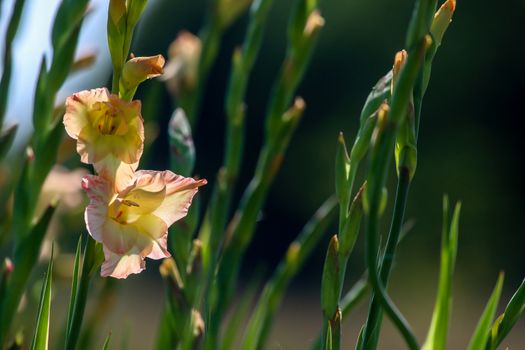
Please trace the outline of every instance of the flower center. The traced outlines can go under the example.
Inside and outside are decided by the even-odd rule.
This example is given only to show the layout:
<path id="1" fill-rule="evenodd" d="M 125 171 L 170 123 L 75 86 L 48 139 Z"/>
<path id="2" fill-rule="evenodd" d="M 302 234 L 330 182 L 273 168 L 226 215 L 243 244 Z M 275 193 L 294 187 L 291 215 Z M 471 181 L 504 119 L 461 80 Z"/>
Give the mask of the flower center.
<path id="1" fill-rule="evenodd" d="M 102 102 L 98 102 L 93 108 L 92 114 L 93 126 L 103 135 L 122 135 L 126 133 L 127 127 L 121 111 L 107 103 Z"/>
<path id="2" fill-rule="evenodd" d="M 128 224 L 133 215 L 130 215 L 130 209 L 133 207 L 139 207 L 139 204 L 133 201 L 125 199 L 116 198 L 110 207 L 109 216 L 115 221 L 120 224 Z"/>

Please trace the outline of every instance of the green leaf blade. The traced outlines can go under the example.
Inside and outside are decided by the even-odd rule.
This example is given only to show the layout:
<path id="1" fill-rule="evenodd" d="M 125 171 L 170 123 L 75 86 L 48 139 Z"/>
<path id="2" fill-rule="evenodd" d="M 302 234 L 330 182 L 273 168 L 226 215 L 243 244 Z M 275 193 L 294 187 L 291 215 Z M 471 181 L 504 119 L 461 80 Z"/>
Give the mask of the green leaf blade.
<path id="1" fill-rule="evenodd" d="M 497 306 L 500 297 L 503 284 L 504 275 L 500 272 L 496 285 L 494 289 L 483 313 L 479 321 L 473 336 L 470 341 L 468 346 L 468 350 L 484 350 L 487 342 L 489 338 L 491 325 L 492 321 L 493 321 Z"/>
<path id="2" fill-rule="evenodd" d="M 450 226 L 448 229 L 448 200 L 445 196 L 443 203 L 443 226 L 440 273 L 436 301 L 431 324 L 427 338 L 423 347 L 424 350 L 445 350 L 452 299 L 452 282 L 457 251 L 458 231 L 460 211 L 460 203 L 456 205 Z"/>
<path id="3" fill-rule="evenodd" d="M 51 304 L 52 282 L 53 256 L 53 247 L 52 249 L 51 256 L 40 298 L 38 311 L 37 322 L 35 329 L 35 333 L 31 345 L 31 350 L 47 350 L 49 341 L 49 330 L 50 318 Z"/>
<path id="4" fill-rule="evenodd" d="M 79 277 L 79 273 L 81 252 L 81 245 L 82 239 L 80 235 L 77 245 L 75 256 L 73 272 L 72 279 L 72 283 L 70 301 L 69 305 L 68 312 L 66 327 L 66 340 L 69 336 L 69 333 L 72 321 L 73 314 L 74 312 L 74 308 L 76 304 L 76 299 L 79 281 L 78 282 Z"/>

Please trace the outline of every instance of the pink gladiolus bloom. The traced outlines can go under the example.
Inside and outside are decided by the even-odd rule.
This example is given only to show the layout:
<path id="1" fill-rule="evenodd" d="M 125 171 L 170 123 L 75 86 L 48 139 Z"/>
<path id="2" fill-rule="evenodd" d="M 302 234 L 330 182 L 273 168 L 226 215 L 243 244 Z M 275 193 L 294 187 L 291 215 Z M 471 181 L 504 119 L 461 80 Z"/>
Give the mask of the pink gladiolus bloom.
<path id="1" fill-rule="evenodd" d="M 145 267 L 145 258 L 160 259 L 171 256 L 167 249 L 168 226 L 185 217 L 193 197 L 201 186 L 206 185 L 206 180 L 196 180 L 177 175 L 169 171 L 141 171 L 134 173 L 132 179 L 122 191 L 115 192 L 110 181 L 102 177 L 91 175 L 85 176 L 82 181 L 82 186 L 90 198 L 90 203 L 85 212 L 85 219 L 88 231 L 95 240 L 102 243 L 105 257 L 101 272 L 101 276 L 111 276 L 117 278 L 126 278 L 129 274 L 141 272 Z"/>
<path id="2" fill-rule="evenodd" d="M 137 167 L 143 151 L 144 135 L 144 129 L 140 101 L 136 100 L 129 103 L 112 94 L 105 88 L 98 88 L 79 92 L 67 98 L 66 103 L 66 110 L 63 120 L 68 135 L 77 141 L 77 151 L 81 157 L 81 161 L 88 164 L 93 164 L 99 174 L 116 182 L 117 189 L 121 189 L 120 183 L 128 181 L 132 177 L 132 173 Z"/>

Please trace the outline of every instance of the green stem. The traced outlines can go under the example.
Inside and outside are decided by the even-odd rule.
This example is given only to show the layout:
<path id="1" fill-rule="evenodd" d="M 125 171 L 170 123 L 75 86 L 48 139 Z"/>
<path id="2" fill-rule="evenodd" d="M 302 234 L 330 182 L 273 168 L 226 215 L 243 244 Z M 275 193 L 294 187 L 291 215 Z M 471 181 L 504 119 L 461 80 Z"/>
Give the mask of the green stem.
<path id="1" fill-rule="evenodd" d="M 388 236 L 385 251 L 381 260 L 381 269 L 380 273 L 381 281 L 385 287 L 387 287 L 392 265 L 395 255 L 398 242 L 399 242 L 407 201 L 410 184 L 409 173 L 407 169 L 402 168 L 398 179 L 393 217 L 390 230 Z M 373 295 L 371 301 L 363 338 L 363 344 L 367 350 L 376 348 L 382 320 L 382 311 L 381 306 L 375 295 Z"/>
<path id="2" fill-rule="evenodd" d="M 369 270 L 369 280 L 375 292 L 375 296 L 400 332 L 411 350 L 415 350 L 419 349 L 418 343 L 408 323 L 404 318 L 388 296 L 378 272 L 377 255 L 377 250 L 378 244 L 377 239 L 379 231 L 378 225 L 379 219 L 379 205 L 381 198 L 381 190 L 378 185 L 375 191 L 371 195 L 372 200 L 370 204 L 370 211 L 368 217 L 366 237 L 367 249 L 367 263 Z"/>
<path id="3" fill-rule="evenodd" d="M 370 288 L 366 277 L 363 277 L 357 281 L 351 289 L 347 292 L 345 296 L 341 298 L 340 305 L 343 321 L 348 316 L 361 301 L 363 301 L 366 296 L 370 290 Z M 317 336 L 317 337 L 311 347 L 312 350 L 320 350 L 323 337 L 322 333 Z"/>
<path id="4" fill-rule="evenodd" d="M 382 131 L 380 131 L 373 151 L 369 174 L 367 192 L 369 200 L 369 208 L 367 214 L 366 227 L 367 264 L 369 271 L 369 279 L 378 300 L 402 335 L 410 349 L 418 349 L 418 343 L 407 322 L 389 297 L 380 277 L 377 263 L 380 208 L 383 187 L 386 181 L 388 170 L 391 162 L 399 127 L 406 116 L 414 84 L 420 68 L 428 42 L 426 38 L 422 38 L 416 47 L 409 54 L 405 66 L 400 73 L 399 78 L 395 86 L 389 115 L 385 119 Z"/>

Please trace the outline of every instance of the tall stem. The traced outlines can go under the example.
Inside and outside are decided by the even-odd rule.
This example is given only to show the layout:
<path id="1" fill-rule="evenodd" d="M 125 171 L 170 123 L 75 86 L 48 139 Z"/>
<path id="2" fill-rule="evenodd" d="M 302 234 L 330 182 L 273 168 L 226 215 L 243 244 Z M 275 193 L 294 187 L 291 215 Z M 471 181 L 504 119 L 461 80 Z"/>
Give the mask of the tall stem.
<path id="1" fill-rule="evenodd" d="M 380 275 L 381 281 L 386 288 L 388 284 L 391 269 L 396 252 L 397 245 L 399 241 L 401 229 L 403 224 L 404 217 L 410 185 L 410 179 L 408 169 L 402 168 L 398 178 L 396 194 L 394 211 L 391 225 L 387 240 L 385 251 L 381 260 L 381 268 Z M 382 322 L 382 311 L 381 306 L 374 294 L 370 304 L 368 320 L 366 324 L 363 340 L 363 345 L 368 349 L 375 349 L 377 346 L 378 333 Z"/>

